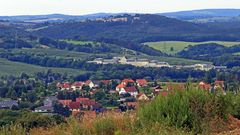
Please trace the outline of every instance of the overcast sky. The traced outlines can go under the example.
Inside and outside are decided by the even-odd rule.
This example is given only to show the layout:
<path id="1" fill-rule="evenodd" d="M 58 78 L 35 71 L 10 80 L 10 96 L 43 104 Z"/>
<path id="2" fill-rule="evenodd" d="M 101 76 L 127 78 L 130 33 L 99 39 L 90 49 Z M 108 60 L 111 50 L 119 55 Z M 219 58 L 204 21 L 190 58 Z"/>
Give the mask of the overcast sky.
<path id="1" fill-rule="evenodd" d="M 240 8 L 240 0 L 0 0 L 0 15 L 27 15 L 46 14 L 59 13 L 73 15 L 79 15 L 95 13 L 101 12 L 114 13 L 124 12 L 141 13 L 158 13 L 174 11 L 188 10 L 197 9 L 222 8 Z"/>

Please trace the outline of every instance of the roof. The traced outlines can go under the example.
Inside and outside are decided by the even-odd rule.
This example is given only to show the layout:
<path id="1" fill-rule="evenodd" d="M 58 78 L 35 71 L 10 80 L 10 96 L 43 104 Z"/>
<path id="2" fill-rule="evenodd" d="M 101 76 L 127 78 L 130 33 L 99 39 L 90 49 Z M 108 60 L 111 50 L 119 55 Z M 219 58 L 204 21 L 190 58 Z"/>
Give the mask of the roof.
<path id="1" fill-rule="evenodd" d="M 136 87 L 132 86 L 133 87 L 126 87 L 125 90 L 127 92 L 137 92 L 137 91 Z"/>
<path id="2" fill-rule="evenodd" d="M 88 80 L 84 83 L 87 85 L 88 85 L 93 81 L 89 80 Z"/>
<path id="3" fill-rule="evenodd" d="M 139 84 L 137 85 L 143 86 L 147 85 L 148 82 L 144 79 L 138 79 L 135 81 Z"/>
<path id="4" fill-rule="evenodd" d="M 218 86 L 224 87 L 224 81 L 222 81 L 216 80 L 215 83 L 215 85 L 220 85 Z"/>
<path id="5" fill-rule="evenodd" d="M 211 89 L 211 85 L 206 83 L 202 81 L 199 83 L 199 87 L 200 89 L 209 90 Z"/>
<path id="6" fill-rule="evenodd" d="M 76 98 L 76 102 L 81 102 L 79 103 L 86 101 L 91 100 L 88 98 Z"/>
<path id="7" fill-rule="evenodd" d="M 139 104 L 136 102 L 127 102 L 127 106 L 137 106 Z"/>
<path id="8" fill-rule="evenodd" d="M 84 83 L 85 82 L 75 82 L 74 81 L 73 86 L 77 87 L 81 87 Z"/>
<path id="9" fill-rule="evenodd" d="M 69 108 L 72 109 L 80 109 L 80 102 L 72 102 L 69 104 Z"/>
<path id="10" fill-rule="evenodd" d="M 122 83 L 118 85 L 117 84 L 117 88 L 124 88 L 126 86 Z"/>
<path id="11" fill-rule="evenodd" d="M 100 82 L 104 84 L 104 85 L 108 85 L 110 82 L 110 80 L 101 80 Z"/>
<path id="12" fill-rule="evenodd" d="M 83 101 L 82 104 L 88 106 L 100 107 L 100 104 L 93 100 L 89 100 L 87 101 Z"/>
<path id="13" fill-rule="evenodd" d="M 61 88 L 65 88 L 66 89 L 71 87 L 70 83 L 68 82 L 66 82 L 62 84 L 61 83 L 57 83 L 57 85 L 56 86 Z"/>
<path id="14" fill-rule="evenodd" d="M 124 83 L 134 83 L 134 80 L 130 79 L 125 79 L 121 81 Z"/>
<path id="15" fill-rule="evenodd" d="M 0 108 L 10 108 L 15 105 L 16 106 L 18 106 L 18 104 L 16 100 L 8 100 L 4 101 L 1 101 L 0 104 Z"/>
<path id="16" fill-rule="evenodd" d="M 69 106 L 69 104 L 73 101 L 71 100 L 59 100 L 59 104 L 60 103 L 64 106 Z"/>

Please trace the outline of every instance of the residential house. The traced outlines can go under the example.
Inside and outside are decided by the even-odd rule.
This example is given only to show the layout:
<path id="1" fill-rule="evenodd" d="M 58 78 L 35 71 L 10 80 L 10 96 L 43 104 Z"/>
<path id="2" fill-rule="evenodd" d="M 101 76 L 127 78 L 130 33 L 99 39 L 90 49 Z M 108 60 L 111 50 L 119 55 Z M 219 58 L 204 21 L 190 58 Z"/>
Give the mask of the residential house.
<path id="1" fill-rule="evenodd" d="M 198 89 L 206 90 L 210 91 L 212 87 L 211 84 L 208 84 L 202 81 L 201 81 L 198 86 L 200 88 Z"/>
<path id="2" fill-rule="evenodd" d="M 214 89 L 215 91 L 218 90 L 222 90 L 220 91 L 224 94 L 226 94 L 225 90 L 225 86 L 224 81 L 216 80 L 214 83 Z"/>
<path id="3" fill-rule="evenodd" d="M 86 100 L 88 101 L 83 101 L 81 104 L 81 109 L 86 110 L 96 110 L 100 108 L 102 106 L 100 104 L 93 100 Z"/>
<path id="4" fill-rule="evenodd" d="M 85 83 L 85 85 L 90 87 L 91 89 L 94 88 L 98 87 L 99 86 L 99 82 L 97 81 L 87 80 Z"/>
<path id="5" fill-rule="evenodd" d="M 137 100 L 140 101 L 146 101 L 150 100 L 148 96 L 147 97 L 145 93 L 139 93 L 137 96 Z"/>
<path id="6" fill-rule="evenodd" d="M 82 103 L 83 102 L 91 100 L 89 98 L 85 98 L 79 97 L 80 98 L 76 98 L 76 102 Z"/>
<path id="7" fill-rule="evenodd" d="M 112 80 L 102 80 L 99 82 L 105 85 L 109 85 L 111 81 Z"/>
<path id="8" fill-rule="evenodd" d="M 71 84 L 68 82 L 66 82 L 62 84 L 61 83 L 57 83 L 57 85 L 56 85 L 58 89 L 63 90 L 70 90 L 71 88 Z"/>
<path id="9" fill-rule="evenodd" d="M 138 89 L 137 91 L 136 87 L 132 86 L 130 87 L 126 87 L 124 88 L 120 91 L 119 92 L 120 95 L 128 93 L 132 96 L 135 97 L 138 95 Z"/>
<path id="10" fill-rule="evenodd" d="M 129 84 L 134 84 L 136 82 L 134 80 L 130 79 L 123 79 L 122 82 L 125 86 Z"/>
<path id="11" fill-rule="evenodd" d="M 136 82 L 138 87 L 143 87 L 148 85 L 148 82 L 144 79 L 137 79 Z"/>
<path id="12" fill-rule="evenodd" d="M 69 106 L 72 101 L 73 100 L 59 100 L 58 102 L 62 104 L 64 106 Z"/>
<path id="13" fill-rule="evenodd" d="M 119 83 L 121 84 L 117 85 L 116 90 L 117 92 L 121 92 L 119 91 L 124 90 L 125 86 L 123 83 Z"/>
<path id="14" fill-rule="evenodd" d="M 0 101 L 0 109 L 10 109 L 14 106 L 18 106 L 18 104 L 17 100 L 7 100 L 3 101 Z"/>
<path id="15" fill-rule="evenodd" d="M 84 84 L 84 82 L 75 82 L 71 85 L 71 89 L 75 91 L 76 90 L 81 90 Z"/>
<path id="16" fill-rule="evenodd" d="M 70 102 L 69 106 L 67 107 L 69 107 L 71 111 L 80 111 L 80 104 L 82 103 L 78 102 Z"/>

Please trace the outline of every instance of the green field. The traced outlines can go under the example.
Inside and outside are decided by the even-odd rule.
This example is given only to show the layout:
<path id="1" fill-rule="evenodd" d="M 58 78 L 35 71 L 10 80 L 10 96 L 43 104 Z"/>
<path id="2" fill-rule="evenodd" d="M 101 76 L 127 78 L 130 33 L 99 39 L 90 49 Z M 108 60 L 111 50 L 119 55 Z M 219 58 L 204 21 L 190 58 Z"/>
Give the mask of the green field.
<path id="1" fill-rule="evenodd" d="M 19 52 L 27 53 L 31 53 L 37 55 L 47 55 L 49 57 L 59 58 L 68 59 L 72 58 L 77 59 L 86 59 L 92 56 L 101 57 L 106 56 L 106 54 L 101 53 L 97 54 L 91 53 L 78 52 L 65 50 L 61 50 L 52 48 L 45 48 L 47 49 L 39 48 L 26 48 L 22 49 L 14 49 L 13 51 L 16 53 L 21 53 Z M 112 55 L 114 56 L 118 56 L 117 54 L 113 53 L 107 53 Z"/>
<path id="2" fill-rule="evenodd" d="M 71 44 L 78 45 L 88 45 L 89 44 L 98 45 L 101 43 L 90 41 L 84 41 L 70 40 L 62 40 L 60 41 L 64 41 Z"/>
<path id="3" fill-rule="evenodd" d="M 194 45 L 210 43 L 215 43 L 223 45 L 228 47 L 236 45 L 239 45 L 240 43 L 240 42 L 234 42 L 216 41 L 200 42 L 191 42 L 175 41 L 163 41 L 159 42 L 150 42 L 144 43 L 144 44 L 149 46 L 157 50 L 159 50 L 168 54 L 172 54 L 173 55 L 185 49 L 190 45 Z"/>
<path id="4" fill-rule="evenodd" d="M 33 73 L 48 71 L 46 70 L 50 69 L 54 72 L 59 73 L 68 73 L 66 74 L 71 75 L 75 76 L 80 74 L 85 73 L 85 71 L 77 70 L 77 69 L 59 68 L 49 68 L 38 66 L 27 64 L 16 62 L 9 61 L 5 59 L 0 58 L 0 76 L 8 75 L 19 76 L 22 72 L 32 75 L 35 74 Z"/>

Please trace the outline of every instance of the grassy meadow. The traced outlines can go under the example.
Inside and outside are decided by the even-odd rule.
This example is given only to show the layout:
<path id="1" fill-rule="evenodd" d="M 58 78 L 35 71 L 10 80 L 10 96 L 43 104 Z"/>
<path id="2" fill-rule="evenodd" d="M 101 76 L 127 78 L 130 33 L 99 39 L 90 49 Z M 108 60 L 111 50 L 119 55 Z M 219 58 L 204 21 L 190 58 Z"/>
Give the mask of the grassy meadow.
<path id="1" fill-rule="evenodd" d="M 223 45 L 228 47 L 236 45 L 239 45 L 240 43 L 240 42 L 236 42 L 220 41 L 216 41 L 200 42 L 192 42 L 176 41 L 163 41 L 159 42 L 149 42 L 143 43 L 157 50 L 159 50 L 168 54 L 172 54 L 173 55 L 185 49 L 190 45 L 194 45 L 210 43 L 215 43 Z"/>
<path id="2" fill-rule="evenodd" d="M 0 76 L 8 75 L 19 76 L 22 72 L 32 75 L 35 73 L 39 72 L 43 72 L 48 70 L 50 69 L 54 72 L 59 73 L 67 73 L 69 75 L 73 75 L 73 76 L 81 74 L 85 72 L 85 71 L 76 70 L 76 69 L 61 68 L 49 68 L 38 66 L 27 64 L 16 62 L 9 61 L 5 59 L 1 59 L 0 57 Z"/>
<path id="3" fill-rule="evenodd" d="M 98 45 L 101 43 L 90 41 L 84 41 L 70 40 L 62 40 L 60 41 L 64 41 L 71 44 L 78 45 L 86 45 L 91 44 Z"/>

